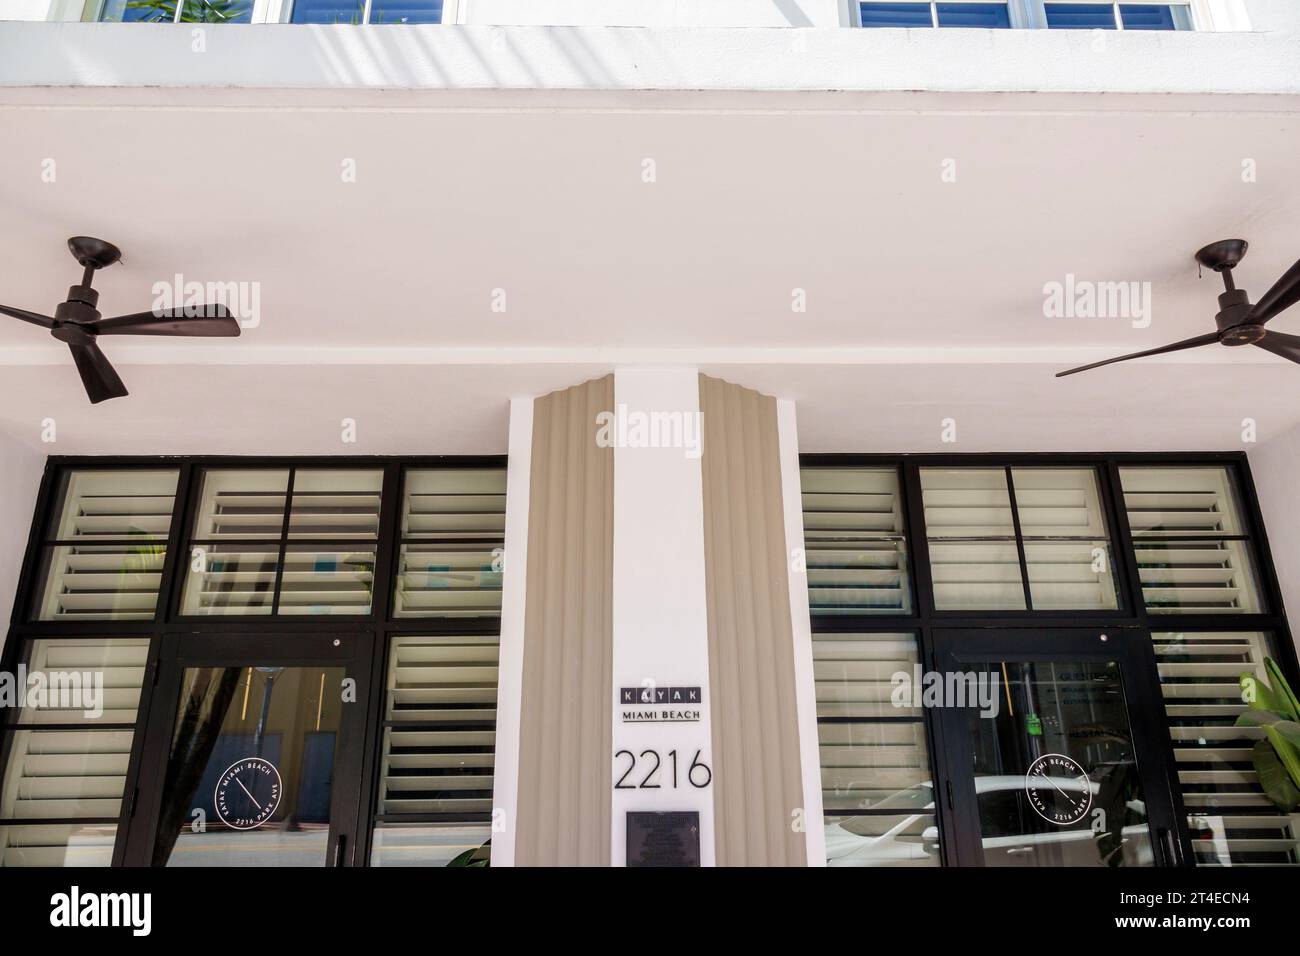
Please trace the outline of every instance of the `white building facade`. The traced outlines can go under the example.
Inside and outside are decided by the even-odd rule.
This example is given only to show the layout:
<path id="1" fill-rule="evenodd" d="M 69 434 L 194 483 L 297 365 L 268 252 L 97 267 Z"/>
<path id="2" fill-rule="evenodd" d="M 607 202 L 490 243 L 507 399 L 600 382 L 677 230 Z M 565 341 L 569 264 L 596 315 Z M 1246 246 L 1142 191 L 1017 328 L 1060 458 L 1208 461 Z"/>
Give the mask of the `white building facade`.
<path id="1" fill-rule="evenodd" d="M 0 787 L 2 865 L 1209 866 L 1299 863 L 1300 819 L 1284 788 L 1260 781 L 1274 740 L 1242 719 L 1300 684 L 1286 606 L 1300 605 L 1300 542 L 1290 477 L 1300 469 L 1300 350 L 1210 346 L 1055 378 L 1061 370 L 1213 332 L 1225 281 L 1196 250 L 1232 238 L 1250 245 L 1227 279 L 1257 303 L 1297 259 L 1300 10 L 1280 0 L 1193 0 L 1181 3 L 726 1 L 702 5 L 571 0 L 185 0 L 13 0 L 0 6 L 1 303 L 50 315 L 83 268 L 63 251 L 68 236 L 99 236 L 123 252 L 92 277 L 104 316 L 221 301 L 239 324 L 238 339 L 116 338 L 103 347 L 130 393 L 91 403 L 63 342 L 17 320 L 0 326 L 0 601 L 10 608 L 4 671 L 76 692 L 22 697 L 6 709 Z"/>

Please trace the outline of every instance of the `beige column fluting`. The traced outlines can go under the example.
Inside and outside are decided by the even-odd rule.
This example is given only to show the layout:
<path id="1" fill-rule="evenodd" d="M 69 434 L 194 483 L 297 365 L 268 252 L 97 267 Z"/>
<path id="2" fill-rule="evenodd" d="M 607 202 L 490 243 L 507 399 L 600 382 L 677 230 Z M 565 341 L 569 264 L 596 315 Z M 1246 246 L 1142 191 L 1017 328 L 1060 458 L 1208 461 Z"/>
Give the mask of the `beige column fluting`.
<path id="1" fill-rule="evenodd" d="M 713 748 L 716 863 L 720 865 L 805 865 L 807 856 L 804 833 L 793 825 L 802 820 L 804 801 L 801 773 L 789 583 L 790 550 L 786 543 L 776 400 L 752 390 L 701 375 L 700 400 L 704 426 L 703 458 L 704 532 L 707 585 L 709 661 Z"/>
<path id="2" fill-rule="evenodd" d="M 606 865 L 610 864 L 612 644 L 613 449 L 596 446 L 596 415 L 613 408 L 613 376 L 607 377 L 543 396 L 534 402 L 529 503 L 526 595 L 515 862 L 519 865 Z"/>

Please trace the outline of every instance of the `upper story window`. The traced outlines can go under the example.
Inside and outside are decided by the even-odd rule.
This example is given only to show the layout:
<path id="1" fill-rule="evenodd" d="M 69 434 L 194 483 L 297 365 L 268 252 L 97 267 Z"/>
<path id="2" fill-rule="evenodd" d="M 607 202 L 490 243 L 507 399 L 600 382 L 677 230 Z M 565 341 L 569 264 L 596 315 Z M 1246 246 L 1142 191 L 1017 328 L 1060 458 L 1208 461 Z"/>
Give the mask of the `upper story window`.
<path id="1" fill-rule="evenodd" d="M 1084 0 L 1080 2 L 1059 2 L 1055 0 L 1030 0 L 1022 4 L 976 0 L 938 0 L 934 2 L 889 2 L 884 0 L 863 0 L 859 3 L 860 23 L 862 27 L 885 28 L 961 27 L 991 29 L 1046 27 L 1060 29 L 1189 30 L 1195 25 L 1189 2 L 1161 4 L 1116 3 L 1111 0 Z"/>
<path id="2" fill-rule="evenodd" d="M 178 17 L 177 0 L 101 0 L 95 19 L 104 22 L 151 22 L 250 23 L 255 0 L 181 0 L 182 5 Z"/>
<path id="3" fill-rule="evenodd" d="M 1047 0 L 1044 5 L 1047 27 L 1054 29 L 1096 29 L 1163 30 L 1192 29 L 1193 25 L 1190 4 L 1138 4 L 1103 2 L 1058 2 Z"/>
<path id="4" fill-rule="evenodd" d="M 950 2 L 879 2 L 864 0 L 860 5 L 861 26 L 866 27 L 944 27 L 1007 28 L 1011 26 L 1007 3 L 954 0 Z"/>
<path id="5" fill-rule="evenodd" d="M 91 0 L 91 19 L 107 22 L 158 22 L 221 23 L 280 22 L 326 24 L 404 24 L 441 23 L 444 0 L 269 0 L 264 4 L 255 4 L 255 0 Z"/>

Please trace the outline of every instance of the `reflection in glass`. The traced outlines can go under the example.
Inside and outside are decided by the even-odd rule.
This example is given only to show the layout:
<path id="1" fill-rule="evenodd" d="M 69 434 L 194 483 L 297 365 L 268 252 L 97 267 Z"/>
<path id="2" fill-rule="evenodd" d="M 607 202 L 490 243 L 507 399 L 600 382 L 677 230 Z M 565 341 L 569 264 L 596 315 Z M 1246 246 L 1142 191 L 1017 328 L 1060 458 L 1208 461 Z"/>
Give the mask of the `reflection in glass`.
<path id="1" fill-rule="evenodd" d="M 408 867 L 487 866 L 490 858 L 491 825 L 436 824 L 396 824 L 382 823 L 376 824 L 373 835 L 370 865 L 378 867 Z"/>
<path id="2" fill-rule="evenodd" d="M 375 550 L 357 551 L 329 550 L 291 544 L 286 553 L 280 593 L 279 614 L 321 615 L 341 614 L 348 615 L 368 614 L 371 608 L 375 557 Z"/>
<path id="3" fill-rule="evenodd" d="M 183 4 L 179 21 L 176 15 L 177 0 L 105 0 L 99 14 L 99 19 L 104 22 L 171 22 L 216 24 L 225 23 L 250 23 L 254 0 L 180 0 Z"/>
<path id="4" fill-rule="evenodd" d="M 143 540 L 137 543 L 51 546 L 43 549 L 40 575 L 46 581 L 36 612 L 37 619 L 46 621 L 97 620 L 153 620 L 155 613 L 166 551 L 164 542 Z"/>
<path id="5" fill-rule="evenodd" d="M 372 4 L 369 22 L 373 24 L 419 24 L 440 23 L 442 18 L 443 0 L 372 0 Z"/>
<path id="6" fill-rule="evenodd" d="M 279 562 L 279 549 L 277 545 L 208 543 L 192 545 L 181 611 L 187 615 L 266 615 L 272 612 L 276 573 Z"/>
<path id="7" fill-rule="evenodd" d="M 814 635 L 813 651 L 827 863 L 832 866 L 928 866 L 940 863 L 938 833 L 924 724 L 920 707 L 897 707 L 891 699 L 894 673 L 911 674 L 919 659 L 914 638 L 907 634 L 819 634 Z"/>
<path id="8" fill-rule="evenodd" d="M 293 0 L 290 21 L 295 23 L 338 24 L 359 24 L 364 22 L 365 4 L 364 0 Z"/>
<path id="9" fill-rule="evenodd" d="M 176 729 L 171 748 L 153 861 L 154 865 L 207 866 L 325 865 L 329 830 L 334 767 L 342 710 L 343 668 L 295 667 L 215 667 L 185 669 Z M 197 819 L 205 822 L 202 828 L 192 826 Z"/>
<path id="10" fill-rule="evenodd" d="M 1149 866 L 1155 864 L 1119 667 L 1115 662 L 1003 662 L 971 666 L 974 671 L 997 675 L 1002 696 L 996 717 L 970 716 L 976 792 L 985 865 L 994 866 Z"/>

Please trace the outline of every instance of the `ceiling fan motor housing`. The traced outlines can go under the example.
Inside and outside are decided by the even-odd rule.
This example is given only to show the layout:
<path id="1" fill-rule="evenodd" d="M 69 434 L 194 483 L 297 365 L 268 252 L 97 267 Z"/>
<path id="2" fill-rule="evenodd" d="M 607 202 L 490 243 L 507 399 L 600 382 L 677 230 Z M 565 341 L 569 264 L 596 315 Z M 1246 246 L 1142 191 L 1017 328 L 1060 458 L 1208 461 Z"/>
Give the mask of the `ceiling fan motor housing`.
<path id="1" fill-rule="evenodd" d="M 1241 324 L 1249 314 L 1252 307 L 1246 291 L 1234 288 L 1221 293 L 1218 297 L 1220 311 L 1216 314 L 1215 319 L 1218 329 L 1223 331 Z"/>

